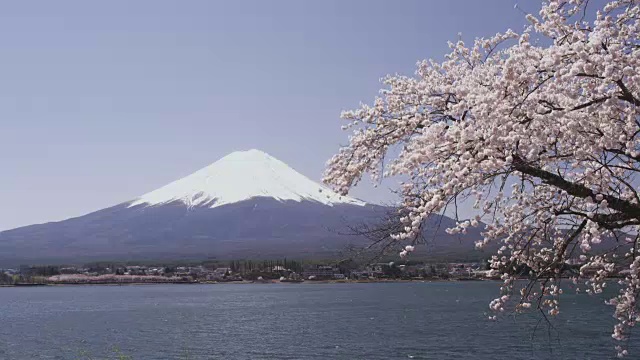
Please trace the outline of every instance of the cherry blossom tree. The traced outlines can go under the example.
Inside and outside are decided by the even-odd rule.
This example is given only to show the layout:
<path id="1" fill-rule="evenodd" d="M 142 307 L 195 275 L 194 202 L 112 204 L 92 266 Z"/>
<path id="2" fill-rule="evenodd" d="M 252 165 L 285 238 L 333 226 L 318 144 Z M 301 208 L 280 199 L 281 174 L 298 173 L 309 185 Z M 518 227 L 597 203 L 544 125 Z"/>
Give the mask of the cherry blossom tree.
<path id="1" fill-rule="evenodd" d="M 640 204 L 638 175 L 640 168 L 640 2 L 636 0 L 613 0 L 596 12 L 586 0 L 551 0 L 543 2 L 538 15 L 526 15 L 530 25 L 520 33 L 509 30 L 489 38 L 478 38 L 470 46 L 461 41 L 450 43 L 451 51 L 442 62 L 430 60 L 418 62 L 415 77 L 393 75 L 383 79 L 384 88 L 373 103 L 342 114 L 351 133 L 348 144 L 328 162 L 324 180 L 344 195 L 368 173 L 376 181 L 384 177 L 400 177 L 402 226 L 389 240 L 403 247 L 400 257 L 414 250 L 425 219 L 463 201 L 472 202 L 476 213 L 473 218 L 461 219 L 448 233 L 465 233 L 469 227 L 482 227 L 482 236 L 475 244 L 479 249 L 496 242 L 502 245 L 490 261 L 491 270 L 504 280 L 500 296 L 489 305 L 498 315 L 510 306 L 517 311 L 539 311 L 547 317 L 560 313 L 561 281 L 567 261 L 581 262 L 580 275 L 573 278 L 577 290 L 599 295 L 607 285 L 606 279 L 615 272 L 625 274 L 619 282 L 620 293 L 609 301 L 617 321 L 612 336 L 619 341 L 627 340 L 634 325 L 639 322 L 640 254 L 639 244 Z M 526 266 L 533 280 L 521 287 L 513 270 Z M 627 355 L 627 350 L 618 345 L 618 356 Z"/>

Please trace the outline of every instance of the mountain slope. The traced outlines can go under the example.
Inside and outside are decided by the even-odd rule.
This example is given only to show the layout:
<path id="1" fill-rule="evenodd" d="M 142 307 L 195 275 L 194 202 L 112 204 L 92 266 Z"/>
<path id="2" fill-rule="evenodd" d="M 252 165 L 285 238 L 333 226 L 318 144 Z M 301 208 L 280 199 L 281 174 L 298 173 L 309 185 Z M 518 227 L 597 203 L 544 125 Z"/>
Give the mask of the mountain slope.
<path id="1" fill-rule="evenodd" d="M 160 205 L 178 201 L 182 202 L 189 206 L 196 206 L 213 208 L 250 199 L 256 197 L 269 197 L 281 201 L 291 200 L 296 201 L 314 201 L 331 206 L 337 204 L 366 205 L 362 201 L 340 195 L 323 186 L 316 183 L 292 169 L 284 163 L 261 151 L 254 150 L 234 152 L 214 163 L 186 177 L 171 183 L 161 188 L 143 195 L 131 203 L 130 208 L 139 205 Z"/>
<path id="2" fill-rule="evenodd" d="M 377 212 L 374 206 L 336 205 L 332 207 L 314 202 L 277 201 L 271 198 L 255 198 L 248 200 L 211 209 L 206 207 L 189 207 L 179 202 L 157 206 L 138 206 L 131 208 L 126 203 L 80 217 L 56 223 L 29 226 L 0 233 L 0 262 L 14 258 L 35 261 L 39 259 L 61 261 L 78 258 L 90 259 L 218 257 L 222 258 L 291 256 L 319 257 L 333 255 L 357 239 L 343 235 L 349 223 L 374 217 Z"/>
<path id="3" fill-rule="evenodd" d="M 58 222 L 36 225 L 0 232 L 0 263 L 8 261 L 65 261 L 79 259 L 132 258 L 167 258 L 212 256 L 217 257 L 250 257 L 298 255 L 323 256 L 342 250 L 353 238 L 341 235 L 350 222 L 358 222 L 376 215 L 382 208 L 348 197 L 342 196 L 300 174 L 282 162 L 257 149 L 229 154 L 216 162 L 186 177 L 125 203 L 79 217 Z"/>
<path id="4" fill-rule="evenodd" d="M 190 175 L 128 202 L 78 217 L 58 222 L 36 225 L 0 232 L 0 267 L 6 264 L 69 262 L 97 260 L 169 259 L 214 257 L 219 258 L 272 258 L 285 256 L 303 258 L 324 258 L 337 256 L 350 245 L 364 245 L 367 239 L 347 235 L 350 226 L 365 223 L 371 224 L 383 218 L 388 209 L 338 194 L 298 173 L 282 162 L 258 150 L 233 153 Z M 436 227 L 435 219 L 428 232 L 436 241 L 426 250 L 431 254 L 470 253 L 473 248 L 473 241 L 462 241 L 457 237 L 446 235 L 443 230 L 431 235 Z M 453 220 L 443 216 L 440 230 L 453 225 Z"/>

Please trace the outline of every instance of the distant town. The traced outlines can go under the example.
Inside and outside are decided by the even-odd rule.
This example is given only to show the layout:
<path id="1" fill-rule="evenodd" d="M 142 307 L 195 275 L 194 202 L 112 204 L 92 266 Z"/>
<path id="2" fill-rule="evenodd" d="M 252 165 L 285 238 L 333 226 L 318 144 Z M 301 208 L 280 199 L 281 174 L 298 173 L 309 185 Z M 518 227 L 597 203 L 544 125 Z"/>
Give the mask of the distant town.
<path id="1" fill-rule="evenodd" d="M 284 259 L 275 261 L 258 261 L 244 260 L 225 262 L 205 262 L 197 264 L 170 265 L 124 264 L 97 263 L 80 266 L 33 266 L 25 265 L 15 268 L 0 270 L 0 285 L 88 284 L 164 283 L 209 283 L 232 282 L 297 282 L 332 281 L 337 282 L 399 280 L 449 280 L 486 279 L 489 273 L 487 266 L 482 263 L 428 263 L 407 261 L 403 263 L 383 262 L 361 265 L 349 261 L 341 262 L 317 262 L 309 263 Z"/>
<path id="2" fill-rule="evenodd" d="M 76 284 L 136 284 L 169 283 L 283 282 L 354 282 L 405 280 L 477 280 L 498 279 L 498 274 L 492 273 L 485 262 L 443 262 L 433 263 L 417 261 L 393 262 L 381 262 L 366 264 L 358 264 L 353 261 L 331 262 L 307 262 L 283 259 L 274 261 L 237 260 L 226 262 L 210 261 L 186 264 L 139 264 L 95 263 L 78 266 L 47 265 L 43 266 L 22 265 L 16 268 L 0 269 L 0 286 L 22 286 Z M 579 274 L 581 265 L 579 261 L 567 261 L 564 272 L 568 276 Z M 523 268 L 522 275 L 527 277 L 528 271 Z"/>

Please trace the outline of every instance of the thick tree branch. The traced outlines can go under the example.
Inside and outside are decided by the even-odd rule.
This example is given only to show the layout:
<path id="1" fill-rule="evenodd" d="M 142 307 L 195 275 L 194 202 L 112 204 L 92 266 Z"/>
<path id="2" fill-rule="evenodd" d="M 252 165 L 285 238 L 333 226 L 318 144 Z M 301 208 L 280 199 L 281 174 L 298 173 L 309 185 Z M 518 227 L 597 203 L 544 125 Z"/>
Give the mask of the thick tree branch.
<path id="1" fill-rule="evenodd" d="M 533 166 L 527 163 L 518 156 L 513 156 L 513 168 L 518 171 L 523 173 L 540 179 L 545 183 L 556 187 L 567 192 L 570 195 L 581 198 L 594 197 L 597 195 L 594 191 L 585 186 L 568 181 L 560 176 Z M 608 194 L 603 194 L 603 198 L 607 200 L 609 208 L 616 210 L 628 216 L 628 219 L 634 218 L 640 220 L 640 206 Z"/>

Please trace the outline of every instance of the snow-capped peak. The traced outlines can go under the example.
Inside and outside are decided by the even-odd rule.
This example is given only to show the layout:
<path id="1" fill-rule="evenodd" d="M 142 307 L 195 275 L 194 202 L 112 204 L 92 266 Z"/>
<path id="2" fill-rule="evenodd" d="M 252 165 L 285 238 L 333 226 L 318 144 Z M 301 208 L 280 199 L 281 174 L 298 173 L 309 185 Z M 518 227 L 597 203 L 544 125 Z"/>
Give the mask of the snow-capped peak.
<path id="1" fill-rule="evenodd" d="M 297 172 L 281 161 L 259 150 L 253 150 L 233 152 L 212 164 L 190 175 L 144 195 L 131 202 L 129 207 L 140 205 L 158 205 L 178 201 L 182 202 L 191 207 L 199 206 L 212 208 L 258 197 L 270 197 L 280 201 L 292 200 L 299 202 L 305 200 L 318 202 L 331 206 L 335 204 L 349 204 L 362 206 L 366 203 L 356 199 L 340 195 Z"/>

